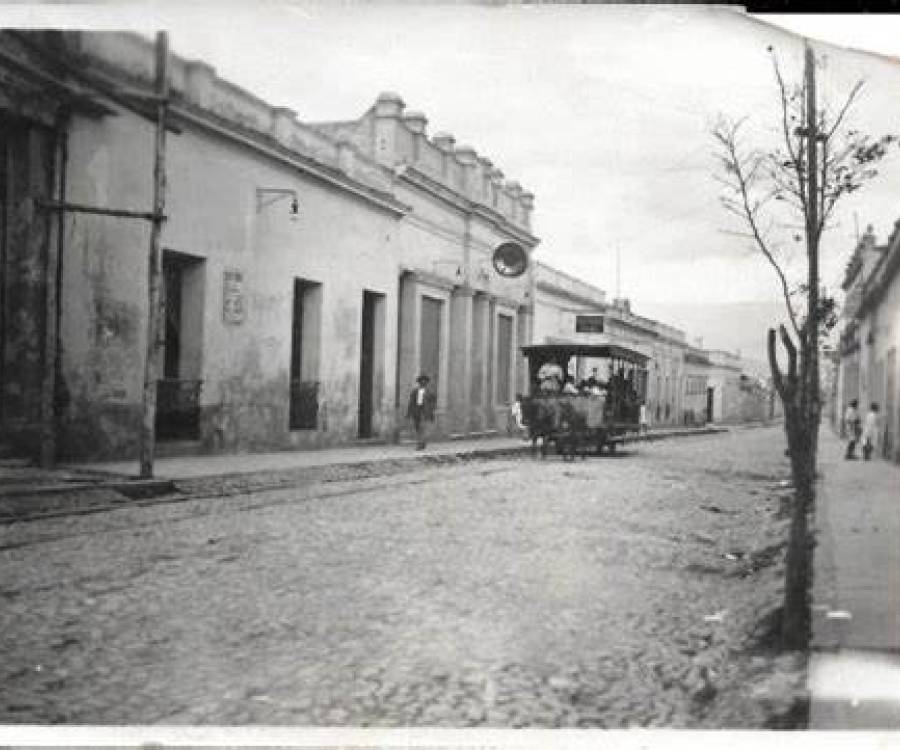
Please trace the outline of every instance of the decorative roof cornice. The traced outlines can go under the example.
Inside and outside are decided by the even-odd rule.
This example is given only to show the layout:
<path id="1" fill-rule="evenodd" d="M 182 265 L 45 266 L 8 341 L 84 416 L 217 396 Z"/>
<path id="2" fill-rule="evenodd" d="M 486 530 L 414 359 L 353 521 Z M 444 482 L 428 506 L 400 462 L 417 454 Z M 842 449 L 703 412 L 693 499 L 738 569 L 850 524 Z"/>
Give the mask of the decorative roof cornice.
<path id="1" fill-rule="evenodd" d="M 549 280 L 537 278 L 535 281 L 535 286 L 537 290 L 547 292 L 559 296 L 564 297 L 578 303 L 588 305 L 591 309 L 587 309 L 578 313 L 589 314 L 603 314 L 606 310 L 604 303 L 598 301 L 562 286 L 556 284 Z"/>
<path id="2" fill-rule="evenodd" d="M 407 164 L 400 167 L 396 170 L 397 178 L 406 182 L 422 190 L 452 206 L 462 212 L 477 216 L 491 224 L 501 232 L 521 242 L 528 252 L 539 244 L 540 240 L 529 232 L 512 223 L 499 213 L 481 204 L 475 202 L 431 177 L 415 167 Z"/>
<path id="3" fill-rule="evenodd" d="M 340 170 L 318 161 L 296 150 L 287 148 L 271 137 L 223 118 L 216 114 L 185 103 L 171 105 L 170 110 L 175 118 L 246 146 L 296 168 L 308 176 L 350 193 L 395 215 L 404 215 L 411 211 L 411 207 L 399 201 L 390 194 L 376 189 L 349 176 Z"/>
<path id="4" fill-rule="evenodd" d="M 861 317 L 878 305 L 885 295 L 888 289 L 900 272 L 900 237 L 898 237 L 882 255 L 863 284 L 862 292 L 859 307 L 856 313 L 857 317 Z"/>
<path id="5" fill-rule="evenodd" d="M 317 135 L 334 152 L 335 164 L 330 164 L 316 156 L 285 144 L 274 133 L 246 123 L 237 116 L 230 117 L 221 111 L 216 111 L 188 97 L 186 89 L 172 86 L 169 109 L 173 123 L 185 123 L 204 129 L 296 168 L 308 176 L 349 193 L 377 207 L 397 215 L 407 214 L 411 209 L 387 192 L 354 177 L 337 167 L 338 144 L 325 136 Z M 59 58 L 61 62 L 74 70 L 89 83 L 92 79 L 101 91 L 116 89 L 127 91 L 121 98 L 128 100 L 129 106 L 152 94 L 152 82 L 133 72 L 121 64 L 91 52 L 69 51 Z M 215 77 L 213 69 L 204 63 L 192 63 L 172 54 L 173 63 L 181 66 L 198 65 L 211 77 L 217 90 L 230 92 L 240 97 L 242 101 L 266 110 L 270 119 L 292 113 L 284 108 L 272 107 L 251 93 L 226 80 Z M 153 44 L 140 36 L 126 32 L 109 32 L 130 39 L 150 54 Z M 390 185 L 389 178 L 385 174 L 383 183 Z M 385 170 L 374 164 L 379 174 Z M 301 123 L 293 122 L 296 127 L 305 128 Z M 92 35 L 106 32 L 87 32 Z M 315 132 L 307 128 L 305 133 Z"/>

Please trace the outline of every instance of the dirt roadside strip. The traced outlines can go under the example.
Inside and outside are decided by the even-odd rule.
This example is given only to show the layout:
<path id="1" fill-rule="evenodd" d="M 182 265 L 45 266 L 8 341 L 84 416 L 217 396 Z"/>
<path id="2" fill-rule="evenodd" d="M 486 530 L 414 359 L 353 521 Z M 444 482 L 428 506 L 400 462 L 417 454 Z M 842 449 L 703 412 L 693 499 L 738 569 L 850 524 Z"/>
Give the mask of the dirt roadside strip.
<path id="1" fill-rule="evenodd" d="M 386 457 L 292 468 L 233 472 L 201 477 L 140 479 L 92 474 L 78 477 L 69 476 L 63 481 L 37 481 L 30 485 L 20 482 L 7 486 L 0 483 L 0 525 L 71 515 L 78 515 L 114 510 L 118 508 L 182 502 L 193 499 L 285 488 L 302 481 L 335 482 L 404 472 L 421 465 L 443 465 L 475 460 L 528 454 L 532 449 L 530 443 L 490 445 L 491 440 L 485 440 L 486 446 L 457 451 L 412 455 L 401 457 Z M 729 431 L 725 426 L 658 431 L 627 438 L 626 443 L 654 441 L 677 437 L 706 436 Z"/>

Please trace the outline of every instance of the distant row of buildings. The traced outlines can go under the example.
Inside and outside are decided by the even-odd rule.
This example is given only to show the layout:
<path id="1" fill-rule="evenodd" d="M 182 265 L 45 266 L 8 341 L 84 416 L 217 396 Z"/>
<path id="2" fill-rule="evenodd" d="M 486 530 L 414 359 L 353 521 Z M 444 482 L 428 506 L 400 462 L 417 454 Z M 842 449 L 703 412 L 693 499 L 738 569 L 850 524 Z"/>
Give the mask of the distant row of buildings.
<path id="1" fill-rule="evenodd" d="M 166 209 L 162 233 L 163 323 L 159 339 L 156 432 L 165 452 L 228 452 L 315 447 L 364 440 L 396 439 L 405 426 L 405 395 L 419 372 L 430 374 L 437 394 L 437 430 L 444 435 L 478 434 L 505 428 L 509 403 L 529 386 L 520 345 L 556 339 L 624 342 L 651 356 L 649 410 L 652 424 L 674 424 L 766 418 L 771 394 L 743 371 L 738 357 L 689 345 L 682 331 L 633 314 L 624 300 L 607 303 L 603 292 L 533 260 L 523 277 L 505 278 L 492 269 L 492 251 L 511 242 L 530 257 L 538 242 L 530 226 L 535 197 L 477 151 L 445 133 L 428 134 L 426 115 L 408 110 L 399 95 L 383 93 L 357 120 L 309 124 L 218 77 L 206 63 L 171 57 Z M 0 308 L 0 437 L 21 449 L 71 458 L 131 457 L 138 451 L 147 331 L 147 260 L 151 222 L 138 217 L 91 213 L 92 208 L 148 211 L 152 201 L 154 48 L 146 39 L 127 33 L 6 31 L 0 33 Z"/>
<path id="2" fill-rule="evenodd" d="M 650 424 L 666 426 L 765 420 L 772 417 L 774 406 L 771 388 L 757 377 L 739 355 L 725 351 L 705 349 L 688 341 L 684 332 L 672 326 L 635 314 L 627 298 L 607 301 L 605 291 L 542 263 L 536 263 L 535 273 L 534 343 L 572 342 L 593 343 L 619 343 L 642 352 L 649 357 L 647 405 Z M 576 377 L 583 377 L 583 363 L 578 362 Z"/>
<path id="3" fill-rule="evenodd" d="M 900 347 L 900 220 L 898 220 L 886 242 L 879 245 L 870 226 L 858 243 L 847 266 L 842 284 L 846 297 L 842 313 L 839 343 L 833 354 L 834 375 L 831 379 L 831 417 L 839 428 L 841 416 L 851 400 L 857 400 L 863 413 L 873 403 L 878 404 L 880 413 L 880 431 L 879 452 L 885 457 L 900 462 L 900 375 L 897 352 Z"/>

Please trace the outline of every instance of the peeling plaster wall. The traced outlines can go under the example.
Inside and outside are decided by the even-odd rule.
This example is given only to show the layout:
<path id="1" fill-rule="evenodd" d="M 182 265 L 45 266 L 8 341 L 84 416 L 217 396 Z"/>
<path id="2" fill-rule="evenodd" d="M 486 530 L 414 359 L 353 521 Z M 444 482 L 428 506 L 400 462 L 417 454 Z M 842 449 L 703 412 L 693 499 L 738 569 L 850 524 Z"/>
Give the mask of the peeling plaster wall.
<path id="1" fill-rule="evenodd" d="M 46 333 L 46 308 L 47 284 L 56 281 L 49 267 L 50 215 L 36 208 L 31 198 L 49 198 L 52 194 L 54 140 L 52 132 L 35 124 L 10 119 L 6 124 L 0 145 L 5 144 L 8 158 L 6 180 L 7 197 L 6 234 L 0 277 L 3 304 L 2 359 L 0 363 L 0 427 L 5 438 L 22 451 L 36 453 L 40 445 L 42 382 Z"/>
<path id="2" fill-rule="evenodd" d="M 860 399 L 860 413 L 866 413 L 872 401 L 879 403 L 882 434 L 882 440 L 887 439 L 889 457 L 900 462 L 900 359 L 900 286 L 900 273 L 896 273 L 890 281 L 876 305 L 868 310 L 860 322 L 860 335 L 861 348 L 859 359 L 863 363 L 852 396 Z"/>
<path id="3" fill-rule="evenodd" d="M 396 223 L 394 216 L 246 148 L 185 126 L 181 135 L 169 134 L 167 150 L 168 189 L 162 247 L 202 259 L 204 282 L 200 342 L 194 342 L 194 361 L 200 363 L 202 448 L 213 452 L 324 445 L 354 439 L 357 427 L 362 297 L 364 288 L 385 294 L 385 321 L 396 320 L 397 261 L 394 254 Z M 72 399 L 63 416 L 63 453 L 70 456 L 136 456 L 146 333 L 146 265 L 150 228 L 145 221 L 77 215 L 68 218 L 63 307 L 64 378 Z M 99 122 L 74 119 L 70 140 L 69 201 L 146 210 L 152 198 L 152 125 L 124 112 Z M 322 284 L 319 428 L 289 431 L 288 420 L 294 278 L 307 279 Z M 243 323 L 226 322 L 223 312 L 225 270 L 242 273 L 245 313 Z M 256 188 L 293 189 L 299 199 L 299 216 L 291 220 L 289 197 L 258 208 Z M 387 436 L 393 426 L 393 404 L 383 388 L 373 414 L 373 431 Z M 394 380 L 396 329 L 385 323 L 382 383 Z"/>
<path id="4" fill-rule="evenodd" d="M 136 454 L 141 415 L 142 381 L 146 333 L 146 275 L 150 228 L 146 221 L 72 213 L 66 216 L 61 330 L 62 345 L 62 376 L 69 403 L 60 416 L 60 450 L 63 456 L 103 457 Z M 96 206 L 148 210 L 151 204 L 153 127 L 147 122 L 128 116 L 98 120 L 73 119 L 69 137 L 67 201 Z"/>
<path id="5" fill-rule="evenodd" d="M 900 462 L 900 274 L 896 274 L 880 306 L 880 314 L 884 328 L 878 342 L 884 354 L 885 370 L 885 400 L 881 406 L 884 421 L 888 431 L 888 449 L 894 461 Z M 889 388 L 893 393 L 888 393 Z"/>

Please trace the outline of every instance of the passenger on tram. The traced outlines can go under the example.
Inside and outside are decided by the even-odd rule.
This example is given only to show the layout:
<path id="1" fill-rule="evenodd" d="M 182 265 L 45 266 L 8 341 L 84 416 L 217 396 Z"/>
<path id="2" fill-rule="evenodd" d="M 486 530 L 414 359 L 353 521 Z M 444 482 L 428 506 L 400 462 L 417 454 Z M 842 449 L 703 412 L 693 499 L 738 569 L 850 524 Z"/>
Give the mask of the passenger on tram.
<path id="1" fill-rule="evenodd" d="M 547 362 L 538 369 L 537 377 L 541 393 L 559 393 L 562 387 L 563 379 L 563 372 L 561 367 L 557 364 L 553 362 Z"/>
<path id="2" fill-rule="evenodd" d="M 624 368 L 621 368 L 609 378 L 608 389 L 614 398 L 623 398 L 626 390 L 626 382 L 624 374 Z"/>

